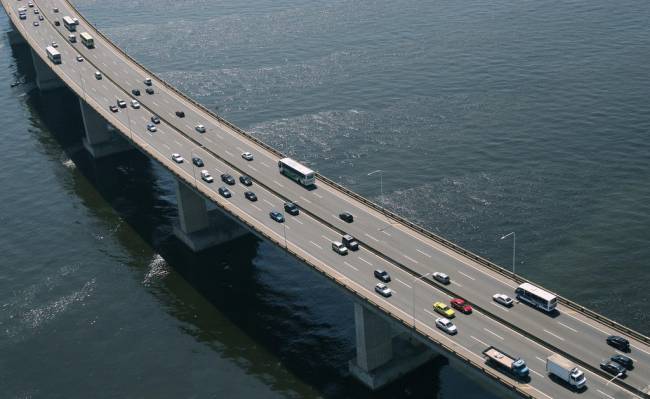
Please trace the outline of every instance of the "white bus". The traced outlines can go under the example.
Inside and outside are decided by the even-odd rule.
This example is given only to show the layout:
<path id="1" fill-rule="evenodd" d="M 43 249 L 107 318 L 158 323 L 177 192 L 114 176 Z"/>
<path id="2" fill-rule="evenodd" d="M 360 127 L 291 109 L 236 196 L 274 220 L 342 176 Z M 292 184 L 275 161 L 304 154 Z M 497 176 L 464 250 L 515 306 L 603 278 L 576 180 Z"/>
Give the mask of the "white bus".
<path id="1" fill-rule="evenodd" d="M 279 160 L 278 164 L 280 172 L 286 176 L 298 182 L 302 185 L 306 187 L 311 186 L 315 184 L 315 172 L 294 160 L 290 158 L 284 158 Z"/>
<path id="2" fill-rule="evenodd" d="M 67 29 L 71 32 L 77 31 L 76 30 L 77 22 L 72 18 L 69 16 L 64 16 L 63 19 L 63 23 L 66 29 Z"/>
<path id="3" fill-rule="evenodd" d="M 50 60 L 55 64 L 61 64 L 61 55 L 59 51 L 55 48 L 51 46 L 47 46 L 46 49 L 47 55 Z"/>
<path id="4" fill-rule="evenodd" d="M 81 32 L 80 35 L 81 41 L 84 45 L 85 46 L 90 49 L 90 48 L 94 48 L 94 40 L 92 36 L 86 32 Z"/>
<path id="5" fill-rule="evenodd" d="M 544 290 L 529 283 L 522 283 L 515 291 L 516 295 L 519 300 L 527 303 L 532 306 L 539 308 L 547 312 L 551 312 L 556 308 L 557 302 L 557 297 L 551 293 Z"/>

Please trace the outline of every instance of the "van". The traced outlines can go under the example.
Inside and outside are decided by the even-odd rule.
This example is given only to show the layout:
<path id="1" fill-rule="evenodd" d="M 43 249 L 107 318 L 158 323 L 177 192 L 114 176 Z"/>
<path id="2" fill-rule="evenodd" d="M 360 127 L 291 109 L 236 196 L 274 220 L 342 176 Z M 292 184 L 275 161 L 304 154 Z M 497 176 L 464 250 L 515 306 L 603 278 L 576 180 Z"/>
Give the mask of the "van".
<path id="1" fill-rule="evenodd" d="M 70 43 L 75 43 L 77 42 L 76 35 L 72 34 L 69 34 L 68 37 Z"/>
<path id="2" fill-rule="evenodd" d="M 341 255 L 347 255 L 348 251 L 348 249 L 340 242 L 334 242 L 333 241 L 332 246 L 333 251 Z"/>

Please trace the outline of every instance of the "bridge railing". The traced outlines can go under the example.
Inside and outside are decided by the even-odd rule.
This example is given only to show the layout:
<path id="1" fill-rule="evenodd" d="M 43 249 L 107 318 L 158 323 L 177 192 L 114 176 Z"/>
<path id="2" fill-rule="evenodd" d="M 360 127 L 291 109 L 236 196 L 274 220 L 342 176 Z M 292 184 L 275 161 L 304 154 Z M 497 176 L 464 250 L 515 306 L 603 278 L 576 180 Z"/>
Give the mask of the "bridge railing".
<path id="1" fill-rule="evenodd" d="M 518 283 L 528 282 L 535 285 L 535 283 L 509 271 L 494 263 L 461 247 L 446 239 L 441 237 L 377 204 L 317 172 L 318 179 L 333 188 L 364 204 L 364 205 L 413 230 L 441 245 L 472 260 L 477 263 L 501 275 Z M 286 156 L 276 149 L 224 119 L 177 89 L 171 84 L 154 74 L 125 52 L 84 17 L 69 0 L 64 0 L 78 15 L 86 24 L 93 27 L 98 34 L 117 51 L 148 75 L 155 76 L 168 89 L 239 134 L 280 158 Z M 597 321 L 602 323 L 619 332 L 634 338 L 643 343 L 650 345 L 650 338 L 602 315 L 590 309 L 557 294 L 558 300 L 561 304 Z"/>

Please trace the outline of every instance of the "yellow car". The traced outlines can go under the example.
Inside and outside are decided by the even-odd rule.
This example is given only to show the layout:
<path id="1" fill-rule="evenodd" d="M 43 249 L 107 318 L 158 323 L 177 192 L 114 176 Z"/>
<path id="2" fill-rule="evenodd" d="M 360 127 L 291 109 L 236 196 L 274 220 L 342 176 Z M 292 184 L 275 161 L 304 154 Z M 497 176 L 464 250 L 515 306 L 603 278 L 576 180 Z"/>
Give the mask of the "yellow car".
<path id="1" fill-rule="evenodd" d="M 433 309 L 438 313 L 448 318 L 452 318 L 455 317 L 455 312 L 449 307 L 443 303 L 441 302 L 436 302 L 434 303 L 433 304 Z"/>

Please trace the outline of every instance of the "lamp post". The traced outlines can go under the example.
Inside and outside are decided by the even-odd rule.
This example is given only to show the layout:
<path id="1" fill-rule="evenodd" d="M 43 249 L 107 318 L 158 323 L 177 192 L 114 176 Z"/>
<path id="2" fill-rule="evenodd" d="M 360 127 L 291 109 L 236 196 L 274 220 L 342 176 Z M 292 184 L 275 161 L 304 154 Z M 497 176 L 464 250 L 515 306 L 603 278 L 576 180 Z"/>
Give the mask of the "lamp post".
<path id="1" fill-rule="evenodd" d="M 288 251 L 287 245 L 286 228 L 285 223 L 282 223 L 283 229 L 284 238 L 285 250 Z"/>
<path id="2" fill-rule="evenodd" d="M 514 231 L 505 235 L 500 238 L 502 240 L 511 236 L 513 237 L 513 243 L 512 262 L 512 273 L 515 274 L 515 261 L 516 241 L 516 234 Z"/>
<path id="3" fill-rule="evenodd" d="M 380 173 L 380 187 L 381 197 L 383 201 L 383 170 L 376 170 L 367 174 L 368 177 L 377 173 Z"/>
<path id="4" fill-rule="evenodd" d="M 433 273 L 429 272 L 421 276 L 414 278 L 413 282 L 412 293 L 412 311 L 413 323 L 413 327 L 414 331 L 416 329 L 415 320 L 415 286 L 416 282 L 432 274 Z"/>

